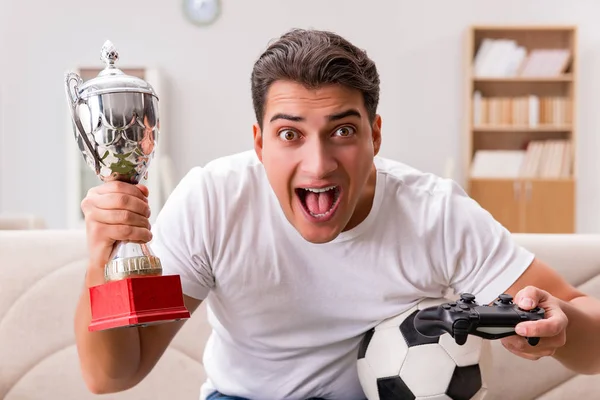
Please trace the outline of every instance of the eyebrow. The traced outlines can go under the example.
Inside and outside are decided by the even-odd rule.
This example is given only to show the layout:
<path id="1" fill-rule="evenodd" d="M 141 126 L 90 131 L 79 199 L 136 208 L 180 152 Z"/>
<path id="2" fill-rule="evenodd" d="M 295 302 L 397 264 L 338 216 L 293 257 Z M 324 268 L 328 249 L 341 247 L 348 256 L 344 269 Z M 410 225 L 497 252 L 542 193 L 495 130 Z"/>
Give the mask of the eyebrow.
<path id="1" fill-rule="evenodd" d="M 305 121 L 303 117 L 290 115 L 288 114 L 278 113 L 273 116 L 270 120 L 270 122 L 272 122 L 278 119 L 282 119 L 297 122 Z"/>
<path id="2" fill-rule="evenodd" d="M 360 119 L 362 115 L 355 109 L 350 109 L 345 111 L 327 116 L 328 121 L 334 121 L 342 119 L 350 116 L 354 116 Z M 278 119 L 282 119 L 291 121 L 296 122 L 301 122 L 305 120 L 303 117 L 299 116 L 289 115 L 291 114 L 278 113 L 273 116 L 270 120 L 270 123 Z"/>
<path id="3" fill-rule="evenodd" d="M 342 119 L 351 116 L 355 116 L 359 118 L 360 119 L 361 118 L 361 114 L 355 109 L 350 109 L 336 114 L 330 115 L 327 117 L 329 121 L 334 121 Z"/>

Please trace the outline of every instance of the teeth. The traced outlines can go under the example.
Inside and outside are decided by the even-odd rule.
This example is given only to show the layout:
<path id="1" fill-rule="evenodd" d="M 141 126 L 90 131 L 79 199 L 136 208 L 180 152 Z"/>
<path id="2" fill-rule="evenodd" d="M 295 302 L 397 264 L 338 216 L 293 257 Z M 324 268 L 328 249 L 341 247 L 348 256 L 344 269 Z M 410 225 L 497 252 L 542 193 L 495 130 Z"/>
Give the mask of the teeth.
<path id="1" fill-rule="evenodd" d="M 304 190 L 316 193 L 322 193 L 330 190 L 337 189 L 337 186 L 333 185 L 335 186 L 331 186 L 322 188 L 303 188 Z M 307 210 L 313 217 L 317 218 L 321 218 L 326 216 L 330 214 L 331 210 L 329 210 L 323 213 L 317 214 L 313 213 L 308 210 Z M 334 198 L 332 205 L 332 209 L 335 204 L 336 204 L 339 194 L 338 190 L 337 192 L 336 190 L 334 197 Z"/>
<path id="2" fill-rule="evenodd" d="M 319 193 L 323 193 L 335 189 L 333 197 L 333 202 L 330 209 L 320 214 L 316 214 L 305 208 L 306 211 L 315 218 L 321 218 L 325 217 L 330 214 L 332 209 L 336 205 L 340 192 L 337 186 L 333 185 L 335 186 L 330 186 L 322 188 L 301 188 L 308 192 Z"/>
<path id="3" fill-rule="evenodd" d="M 304 190 L 310 191 L 316 193 L 320 193 L 328 191 L 336 188 L 336 186 L 329 186 L 331 187 L 319 188 L 304 188 Z"/>
<path id="4" fill-rule="evenodd" d="M 316 214 L 309 211 L 310 215 L 317 218 L 321 218 L 328 215 L 331 212 L 329 211 L 328 211 L 324 213 L 320 214 Z"/>

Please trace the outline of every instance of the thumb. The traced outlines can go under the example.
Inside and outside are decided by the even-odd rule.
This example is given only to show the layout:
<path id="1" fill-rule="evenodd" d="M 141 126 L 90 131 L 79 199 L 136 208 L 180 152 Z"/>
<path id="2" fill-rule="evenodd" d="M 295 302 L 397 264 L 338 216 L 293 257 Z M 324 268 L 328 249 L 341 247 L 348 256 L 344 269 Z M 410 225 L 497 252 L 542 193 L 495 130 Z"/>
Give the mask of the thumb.
<path id="1" fill-rule="evenodd" d="M 514 302 L 516 304 L 521 308 L 525 310 L 529 310 L 548 300 L 549 294 L 541 289 L 531 286 L 527 286 L 518 292 L 515 297 Z"/>

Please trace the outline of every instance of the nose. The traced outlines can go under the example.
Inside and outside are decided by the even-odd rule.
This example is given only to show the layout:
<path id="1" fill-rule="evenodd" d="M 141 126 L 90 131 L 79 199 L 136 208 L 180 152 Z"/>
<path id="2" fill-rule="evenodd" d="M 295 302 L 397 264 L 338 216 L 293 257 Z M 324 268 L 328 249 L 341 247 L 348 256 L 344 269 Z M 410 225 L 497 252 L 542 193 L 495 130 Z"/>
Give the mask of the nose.
<path id="1" fill-rule="evenodd" d="M 319 140 L 313 140 L 304 144 L 302 157 L 301 168 L 302 172 L 307 176 L 314 180 L 325 178 L 337 169 L 338 163 L 332 149 L 330 148 Z"/>

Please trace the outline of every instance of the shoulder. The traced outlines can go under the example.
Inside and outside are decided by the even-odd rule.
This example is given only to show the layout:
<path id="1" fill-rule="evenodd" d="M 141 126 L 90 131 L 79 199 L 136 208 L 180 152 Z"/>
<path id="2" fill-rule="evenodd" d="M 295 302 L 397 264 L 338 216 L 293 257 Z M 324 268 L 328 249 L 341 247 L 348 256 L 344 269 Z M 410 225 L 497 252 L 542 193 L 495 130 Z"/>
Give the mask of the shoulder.
<path id="1" fill-rule="evenodd" d="M 191 221 L 200 221 L 215 234 L 215 229 L 228 229 L 233 226 L 228 221 L 242 219 L 248 217 L 248 213 L 259 212 L 263 207 L 268 207 L 269 185 L 263 165 L 253 151 L 247 151 L 217 158 L 204 165 L 192 168 L 180 182 L 180 187 L 170 196 L 174 198 L 174 208 L 178 208 L 178 212 L 182 214 Z"/>
<path id="2" fill-rule="evenodd" d="M 220 229 L 227 224 L 230 218 L 241 218 L 252 209 L 246 205 L 250 203 L 255 207 L 262 204 L 261 198 L 264 186 L 268 181 L 263 177 L 264 171 L 260 162 L 254 152 L 249 151 L 226 156 L 215 159 L 202 166 L 193 167 L 187 172 L 168 196 L 166 201 L 159 213 L 156 223 L 163 231 L 167 232 L 171 229 L 178 229 L 203 235 L 205 241 L 217 233 L 214 229 Z"/>
<path id="3" fill-rule="evenodd" d="M 262 164 L 253 151 L 247 151 L 217 158 L 208 162 L 205 166 L 197 166 L 190 169 L 180 182 L 185 191 L 193 191 L 197 188 L 205 191 L 233 189 L 247 184 L 253 182 L 255 183 L 264 177 L 264 172 Z"/>
<path id="4" fill-rule="evenodd" d="M 442 202 L 446 201 L 451 197 L 461 197 L 466 196 L 466 193 L 458 183 L 451 179 L 445 178 L 429 172 L 425 172 L 404 163 L 390 159 L 381 157 L 376 157 L 375 162 L 379 177 L 385 180 L 386 193 L 397 193 L 399 198 L 406 200 L 413 200 L 433 202 Z"/>
<path id="5" fill-rule="evenodd" d="M 210 202 L 213 207 L 225 208 L 229 209 L 232 207 L 236 208 L 240 206 L 240 199 L 245 203 L 255 201 L 257 196 L 262 196 L 268 182 L 264 168 L 254 151 L 245 151 L 216 159 L 206 164 L 203 170 L 203 178 L 205 182 L 205 189 L 208 194 Z"/>
<path id="6" fill-rule="evenodd" d="M 432 173 L 422 171 L 397 161 L 378 157 L 376 161 L 379 177 L 385 180 L 385 197 L 395 210 L 391 210 L 414 224 L 420 232 L 432 234 L 454 234 L 493 227 L 497 230 L 502 228 L 487 210 L 483 209 L 475 200 L 471 198 L 463 187 L 453 179 L 445 178 Z"/>
<path id="7" fill-rule="evenodd" d="M 251 150 L 241 152 L 217 158 L 207 163 L 204 168 L 209 174 L 216 176 L 221 176 L 233 173 L 236 174 L 254 170 L 258 167 L 263 167 L 255 152 Z"/>

